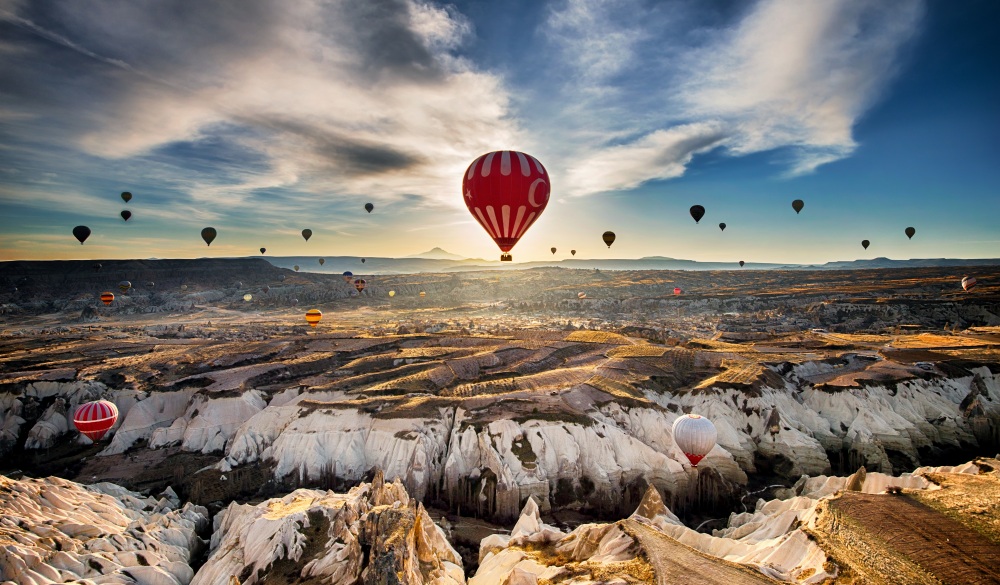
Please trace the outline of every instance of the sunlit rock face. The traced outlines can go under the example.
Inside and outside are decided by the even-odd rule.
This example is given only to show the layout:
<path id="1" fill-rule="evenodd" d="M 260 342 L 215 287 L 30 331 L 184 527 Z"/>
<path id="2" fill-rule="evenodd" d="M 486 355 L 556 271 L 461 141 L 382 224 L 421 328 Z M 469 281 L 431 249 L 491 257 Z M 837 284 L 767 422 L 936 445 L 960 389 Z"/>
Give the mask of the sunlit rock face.
<path id="1" fill-rule="evenodd" d="M 81 580 L 92 583 L 187 585 L 193 577 L 190 561 L 205 545 L 196 533 L 208 527 L 208 514 L 205 508 L 188 504 L 181 506 L 175 494 L 168 489 L 160 498 L 142 496 L 110 483 L 103 483 L 85 486 L 57 478 L 14 480 L 0 475 L 0 580 L 22 584 L 60 583 Z"/>
<path id="2" fill-rule="evenodd" d="M 435 525 L 422 506 L 410 498 L 402 484 L 384 482 L 379 472 L 372 482 L 359 485 L 344 494 L 304 489 L 255 505 L 232 504 L 216 517 L 210 558 L 193 579 L 193 585 L 211 585 L 227 582 L 231 576 L 237 576 L 244 585 L 268 582 L 295 582 L 300 580 L 347 585 L 351 584 L 404 583 L 416 585 L 457 585 L 465 582 L 461 558 L 448 542 L 442 530 Z"/>

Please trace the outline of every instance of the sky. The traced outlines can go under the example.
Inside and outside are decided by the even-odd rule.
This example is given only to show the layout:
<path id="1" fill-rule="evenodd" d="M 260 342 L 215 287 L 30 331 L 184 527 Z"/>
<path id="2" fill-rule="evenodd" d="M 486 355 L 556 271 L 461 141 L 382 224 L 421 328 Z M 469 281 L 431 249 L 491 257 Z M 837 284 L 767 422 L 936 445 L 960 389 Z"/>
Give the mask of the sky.
<path id="1" fill-rule="evenodd" d="M 707 261 L 812 263 L 863 258 L 1000 258 L 1000 34 L 1000 1 L 802 0 L 476 0 L 448 3 L 407 0 L 220 0 L 206 3 L 178 0 L 0 0 L 0 259 L 192 258 L 210 256 L 288 255 L 402 257 L 438 247 L 466 257 L 498 259 L 500 251 L 462 203 L 461 178 L 468 165 L 483 153 L 507 148 L 528 153 L 546 165 L 552 189 L 549 206 L 512 251 L 516 262 L 560 258 L 631 258 L 661 256 Z M 75 225 L 88 225 L 93 233 L 82 247 L 71 235 Z M 207 225 L 220 234 L 209 248 L 199 236 Z M 687 213 L 697 203 L 708 210 L 699 225 Z M 611 250 L 600 239 L 606 229 L 618 234 Z M 790 208 L 793 198 L 806 202 L 800 215 Z"/>

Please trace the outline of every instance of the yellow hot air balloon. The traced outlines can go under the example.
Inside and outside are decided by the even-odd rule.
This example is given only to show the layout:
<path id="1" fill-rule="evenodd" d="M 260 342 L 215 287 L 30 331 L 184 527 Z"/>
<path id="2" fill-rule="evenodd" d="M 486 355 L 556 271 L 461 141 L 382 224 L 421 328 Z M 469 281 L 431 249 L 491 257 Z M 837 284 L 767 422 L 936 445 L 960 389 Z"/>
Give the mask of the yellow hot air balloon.
<path id="1" fill-rule="evenodd" d="M 252 299 L 252 295 L 248 293 L 243 296 L 243 300 L 247 302 L 251 301 Z"/>
<path id="2" fill-rule="evenodd" d="M 395 295 L 396 294 L 394 290 L 390 290 L 388 294 L 390 298 L 391 297 L 394 297 Z"/>
<path id="3" fill-rule="evenodd" d="M 426 292 L 422 291 L 420 291 L 419 295 L 420 297 L 424 297 L 426 296 Z"/>
<path id="4" fill-rule="evenodd" d="M 305 315 L 306 320 L 311 327 L 316 327 L 319 322 L 322 318 L 322 312 L 317 309 L 312 309 L 307 311 Z"/>

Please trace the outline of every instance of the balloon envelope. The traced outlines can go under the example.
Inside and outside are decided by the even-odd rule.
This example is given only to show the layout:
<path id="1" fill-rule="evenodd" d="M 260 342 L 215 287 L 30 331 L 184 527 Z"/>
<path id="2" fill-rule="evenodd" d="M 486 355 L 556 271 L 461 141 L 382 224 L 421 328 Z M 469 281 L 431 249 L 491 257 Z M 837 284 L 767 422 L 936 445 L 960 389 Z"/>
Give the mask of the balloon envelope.
<path id="1" fill-rule="evenodd" d="M 464 202 L 472 215 L 506 255 L 539 217 L 546 207 L 550 197 L 550 181 L 546 170 L 538 160 L 524 153 L 504 150 L 491 152 L 480 156 L 471 163 L 463 177 L 462 193 Z"/>
<path id="2" fill-rule="evenodd" d="M 211 227 L 205 227 L 201 232 L 202 239 L 203 239 L 209 247 L 212 242 L 217 236 L 217 232 L 215 228 Z"/>
<path id="3" fill-rule="evenodd" d="M 122 210 L 120 214 L 123 219 L 123 220 L 128 221 L 132 215 L 132 213 L 128 210 Z"/>
<path id="4" fill-rule="evenodd" d="M 305 313 L 305 318 L 308 324 L 313 327 L 316 327 L 319 322 L 322 318 L 322 312 L 317 309 L 311 309 Z M 297 304 L 297 299 L 293 299 L 293 304 Z"/>
<path id="5" fill-rule="evenodd" d="M 706 418 L 696 414 L 687 414 L 675 419 L 672 428 L 675 442 L 694 467 L 714 448 L 717 438 L 717 431 L 714 424 Z"/>
<path id="6" fill-rule="evenodd" d="M 87 238 L 91 235 L 91 231 L 89 227 L 85 226 L 77 226 L 73 228 L 72 232 L 74 236 L 82 245 Z"/>
<path id="7" fill-rule="evenodd" d="M 571 255 L 575 256 L 576 252 L 575 248 L 574 250 L 571 250 Z"/>
<path id="8" fill-rule="evenodd" d="M 961 283 L 964 290 L 967 291 L 972 290 L 976 286 L 977 282 L 976 277 L 964 277 Z"/>
<path id="9" fill-rule="evenodd" d="M 741 260 L 740 262 L 739 260 L 739 264 L 742 268 L 744 266 L 745 262 Z"/>
<path id="10" fill-rule="evenodd" d="M 556 254 L 557 248 L 553 247 L 549 249 L 554 256 L 555 252 Z"/>
<path id="11" fill-rule="evenodd" d="M 724 223 L 720 223 L 719 226 L 720 230 L 723 231 L 726 229 L 726 224 Z"/>
<path id="12" fill-rule="evenodd" d="M 678 287 L 675 287 L 673 290 L 673 294 L 675 295 L 679 295 L 682 293 L 682 289 Z"/>
<path id="13" fill-rule="evenodd" d="M 243 296 L 243 300 L 247 302 L 250 302 L 252 299 L 252 295 L 248 293 Z"/>
<path id="14" fill-rule="evenodd" d="M 364 206 L 367 212 L 370 213 L 372 212 L 374 208 L 373 204 L 369 202 L 370 203 L 366 203 L 365 206 Z"/>
<path id="15" fill-rule="evenodd" d="M 81 405 L 74 414 L 73 421 L 78 431 L 95 442 L 99 441 L 115 424 L 119 415 L 117 407 L 111 402 L 104 400 L 99 400 Z"/>
<path id="16" fill-rule="evenodd" d="M 705 208 L 700 205 L 695 205 L 690 208 L 690 214 L 694 220 L 698 223 L 705 213 Z"/>
<path id="17" fill-rule="evenodd" d="M 799 199 L 797 199 L 792 202 L 792 206 L 794 210 L 795 210 L 797 214 L 804 208 L 804 204 L 803 200 Z"/>
<path id="18" fill-rule="evenodd" d="M 100 297 L 101 301 L 107 306 L 111 304 L 114 300 L 115 296 L 112 292 L 108 291 L 101 294 Z"/>
<path id="19" fill-rule="evenodd" d="M 366 285 L 366 281 L 363 279 L 358 279 L 354 281 L 354 285 L 356 289 L 359 293 L 363 291 L 365 289 Z"/>
<path id="20" fill-rule="evenodd" d="M 353 280 L 353 273 L 350 271 L 346 271 L 342 274 L 345 280 L 345 282 L 351 283 Z"/>
<path id="21" fill-rule="evenodd" d="M 298 265 L 294 265 L 293 268 L 295 271 L 299 271 L 300 267 Z"/>
<path id="22" fill-rule="evenodd" d="M 419 295 L 420 297 L 424 297 L 426 296 L 426 292 L 422 291 L 420 291 Z"/>
<path id="23" fill-rule="evenodd" d="M 579 292 L 578 294 L 578 298 L 581 299 L 585 299 L 587 296 L 585 292 Z"/>
<path id="24" fill-rule="evenodd" d="M 261 247 L 259 250 L 262 255 L 266 252 L 266 248 Z"/>
<path id="25" fill-rule="evenodd" d="M 325 264 L 325 260 L 324 258 L 320 258 L 318 261 L 321 266 Z"/>
<path id="26" fill-rule="evenodd" d="M 124 202 L 128 203 L 132 198 L 132 196 L 131 192 L 121 192 L 121 198 L 122 198 Z"/>
<path id="27" fill-rule="evenodd" d="M 868 248 L 870 244 L 869 240 L 863 240 L 862 243 L 863 248 L 866 249 Z"/>
<path id="28" fill-rule="evenodd" d="M 122 281 L 118 283 L 118 288 L 123 292 L 121 293 L 126 293 L 128 290 L 132 288 L 131 282 L 127 281 Z"/>
<path id="29" fill-rule="evenodd" d="M 364 259 L 363 257 L 361 260 L 362 263 L 365 263 L 366 261 L 365 257 Z"/>
<path id="30" fill-rule="evenodd" d="M 907 235 L 908 239 L 912 239 L 913 235 L 915 235 L 915 229 L 912 227 L 907 227 L 905 230 L 905 234 Z"/>
<path id="31" fill-rule="evenodd" d="M 394 290 L 390 290 L 388 294 L 390 298 L 391 297 L 394 297 L 396 293 Z"/>
<path id="32" fill-rule="evenodd" d="M 311 238 L 312 233 L 312 229 L 303 229 L 301 233 L 304 239 L 307 241 Z"/>
<path id="33" fill-rule="evenodd" d="M 602 238 L 605 244 L 610 248 L 614 241 L 615 241 L 616 237 L 615 233 L 611 231 L 607 231 L 603 233 Z"/>

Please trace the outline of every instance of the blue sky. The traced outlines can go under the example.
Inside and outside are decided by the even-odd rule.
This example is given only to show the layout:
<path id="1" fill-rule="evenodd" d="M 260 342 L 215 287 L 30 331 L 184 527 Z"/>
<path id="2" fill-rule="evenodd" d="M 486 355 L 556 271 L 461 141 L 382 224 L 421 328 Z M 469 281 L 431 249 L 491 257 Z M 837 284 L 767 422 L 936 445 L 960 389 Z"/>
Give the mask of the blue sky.
<path id="1" fill-rule="evenodd" d="M 1000 41 L 991 26 L 1000 19 L 1000 3 L 984 0 L 962 2 L 765 0 L 754 2 L 587 0 L 434 3 L 403 0 L 354 2 L 247 0 L 191 4 L 182 0 L 118 1 L 0 1 L 0 259 L 243 256 L 265 246 L 274 255 L 406 256 L 437 246 L 466 256 L 495 259 L 500 252 L 461 203 L 461 173 L 480 153 L 507 148 L 527 151 L 545 164 L 552 179 L 552 201 L 513 252 L 515 260 L 551 259 L 550 246 L 588 258 L 666 256 L 708 261 L 813 262 L 872 257 L 1000 257 L 1000 105 Z M 82 248 L 69 233 L 81 223 L 94 232 Z M 207 225 L 218 228 L 219 238 L 207 249 L 198 234 Z M 708 209 L 699 226 L 687 214 L 693 203 Z M 611 251 L 599 239 L 609 228 L 619 236 Z M 807 203 L 799 216 L 789 206 L 798 197 Z M 118 196 L 125 189 L 135 194 L 128 206 Z M 298 236 L 303 227 L 315 232 L 308 243 Z M 126 224 L 117 214 L 127 207 L 134 215 Z M 918 230 L 911 241 L 902 232 L 908 225 Z"/>

